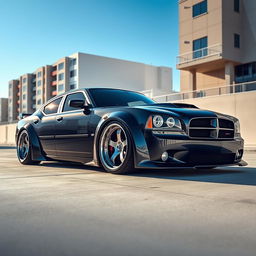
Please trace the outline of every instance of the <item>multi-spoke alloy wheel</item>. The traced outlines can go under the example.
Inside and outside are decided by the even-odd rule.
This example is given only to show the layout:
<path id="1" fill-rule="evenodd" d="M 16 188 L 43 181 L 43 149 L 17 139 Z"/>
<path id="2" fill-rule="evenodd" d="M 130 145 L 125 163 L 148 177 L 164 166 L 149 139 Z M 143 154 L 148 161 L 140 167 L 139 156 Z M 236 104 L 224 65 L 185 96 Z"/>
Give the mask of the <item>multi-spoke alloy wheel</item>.
<path id="1" fill-rule="evenodd" d="M 17 153 L 19 161 L 23 164 L 37 164 L 41 162 L 39 161 L 33 161 L 31 158 L 31 149 L 29 135 L 27 131 L 25 130 L 23 130 L 20 134 L 18 138 L 17 149 Z"/>
<path id="2" fill-rule="evenodd" d="M 104 129 L 100 139 L 99 147 L 99 154 L 101 162 L 103 166 L 107 171 L 115 173 L 125 173 L 129 172 L 131 159 L 129 138 L 127 133 L 125 129 L 121 125 L 117 123 L 112 123 Z"/>
<path id="3" fill-rule="evenodd" d="M 18 145 L 18 155 L 19 159 L 23 161 L 24 160 L 27 158 L 29 151 L 29 138 L 27 133 L 25 132 L 24 132 L 20 135 Z"/>

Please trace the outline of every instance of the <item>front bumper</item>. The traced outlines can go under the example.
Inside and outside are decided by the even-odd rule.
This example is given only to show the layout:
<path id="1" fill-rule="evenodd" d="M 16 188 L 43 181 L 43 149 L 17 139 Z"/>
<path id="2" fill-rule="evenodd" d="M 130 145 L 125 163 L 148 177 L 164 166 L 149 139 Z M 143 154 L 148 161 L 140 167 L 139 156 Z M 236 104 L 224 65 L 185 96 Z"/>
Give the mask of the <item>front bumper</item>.
<path id="1" fill-rule="evenodd" d="M 158 136 L 148 133 L 145 137 L 148 149 L 149 159 L 145 159 L 136 164 L 136 168 L 171 168 L 188 167 L 192 168 L 203 167 L 211 167 L 233 165 L 241 165 L 243 166 L 248 165 L 242 159 L 243 154 L 244 142 L 243 138 L 238 138 L 231 140 L 193 140 L 180 136 Z M 163 152 L 167 152 L 169 156 L 167 161 L 162 161 L 161 156 Z"/>

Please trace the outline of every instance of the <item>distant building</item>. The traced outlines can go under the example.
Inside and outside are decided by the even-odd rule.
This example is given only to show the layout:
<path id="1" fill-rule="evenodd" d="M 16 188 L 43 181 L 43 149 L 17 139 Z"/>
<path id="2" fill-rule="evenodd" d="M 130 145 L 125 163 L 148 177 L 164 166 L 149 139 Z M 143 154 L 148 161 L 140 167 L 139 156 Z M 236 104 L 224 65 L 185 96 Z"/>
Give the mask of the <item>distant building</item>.
<path id="1" fill-rule="evenodd" d="M 86 87 L 109 87 L 127 89 L 139 91 L 143 91 L 152 90 L 153 95 L 167 94 L 172 92 L 172 69 L 168 67 L 160 67 L 124 60 L 81 53 L 76 53 L 67 57 L 63 57 L 51 65 L 42 66 L 32 73 L 24 74 L 18 79 L 11 80 L 9 83 L 9 121 L 16 120 L 19 113 L 24 112 L 30 113 L 38 109 L 41 105 L 54 96 L 69 90 Z"/>
<path id="2" fill-rule="evenodd" d="M 203 90 L 204 89 L 244 82 L 255 81 L 256 77 L 256 21 L 255 17 L 256 9 L 256 0 L 251 0 L 179 0 L 179 26 L 180 30 L 179 37 L 179 42 L 180 54 L 177 58 L 177 69 L 181 70 L 181 91 Z"/>
<path id="3" fill-rule="evenodd" d="M 8 98 L 0 98 L 0 122 L 7 122 L 8 120 Z"/>

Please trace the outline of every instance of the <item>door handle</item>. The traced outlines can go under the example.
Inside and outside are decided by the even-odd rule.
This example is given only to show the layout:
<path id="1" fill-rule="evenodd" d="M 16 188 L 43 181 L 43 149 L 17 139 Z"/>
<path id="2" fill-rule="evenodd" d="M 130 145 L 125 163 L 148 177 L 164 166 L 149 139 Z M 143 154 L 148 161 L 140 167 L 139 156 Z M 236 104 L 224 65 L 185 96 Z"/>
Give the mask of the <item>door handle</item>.
<path id="1" fill-rule="evenodd" d="M 58 121 L 62 121 L 63 119 L 62 115 L 61 117 L 57 117 L 56 121 L 57 120 Z"/>

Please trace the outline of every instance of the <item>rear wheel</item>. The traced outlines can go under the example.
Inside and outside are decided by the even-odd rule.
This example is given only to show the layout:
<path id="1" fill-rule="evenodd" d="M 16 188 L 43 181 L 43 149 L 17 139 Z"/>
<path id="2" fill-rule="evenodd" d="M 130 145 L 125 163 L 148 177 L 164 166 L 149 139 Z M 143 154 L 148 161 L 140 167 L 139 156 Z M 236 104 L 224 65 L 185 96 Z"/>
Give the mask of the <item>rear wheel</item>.
<path id="1" fill-rule="evenodd" d="M 125 174 L 129 173 L 134 170 L 133 152 L 132 147 L 132 142 L 129 133 L 125 127 L 120 124 L 116 122 L 112 122 L 105 127 L 100 137 L 99 144 L 99 155 L 100 161 L 104 169 L 109 172 L 115 174 Z"/>
<path id="2" fill-rule="evenodd" d="M 33 161 L 31 155 L 31 146 L 29 136 L 27 131 L 25 130 L 23 130 L 20 134 L 18 138 L 17 149 L 17 155 L 20 162 L 21 163 L 25 165 L 34 164 L 38 164 L 41 162 L 39 161 Z"/>

